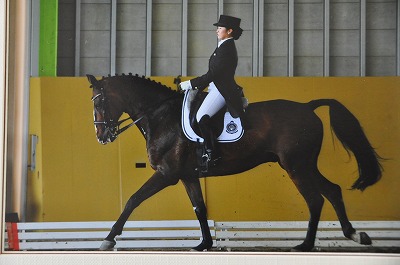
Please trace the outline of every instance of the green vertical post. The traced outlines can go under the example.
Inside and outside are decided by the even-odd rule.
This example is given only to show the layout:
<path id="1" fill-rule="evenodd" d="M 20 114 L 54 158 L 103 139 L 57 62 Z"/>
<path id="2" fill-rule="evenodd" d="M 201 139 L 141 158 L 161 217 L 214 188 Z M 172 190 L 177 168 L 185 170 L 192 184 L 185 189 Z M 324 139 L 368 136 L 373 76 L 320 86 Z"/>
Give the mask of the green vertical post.
<path id="1" fill-rule="evenodd" d="M 57 47 L 58 25 L 58 0 L 40 0 L 40 26 L 39 49 L 39 76 L 57 76 Z"/>

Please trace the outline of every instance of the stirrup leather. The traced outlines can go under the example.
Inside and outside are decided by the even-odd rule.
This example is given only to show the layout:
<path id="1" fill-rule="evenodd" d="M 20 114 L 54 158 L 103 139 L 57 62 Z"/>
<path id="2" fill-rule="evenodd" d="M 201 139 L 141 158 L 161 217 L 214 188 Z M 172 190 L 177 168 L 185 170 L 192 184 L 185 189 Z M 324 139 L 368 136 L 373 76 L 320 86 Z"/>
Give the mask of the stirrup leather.
<path id="1" fill-rule="evenodd" d="M 207 163 L 211 161 L 212 156 L 210 151 L 205 151 L 202 156 L 202 159 L 203 163 Z"/>
<path id="2" fill-rule="evenodd" d="M 201 163 L 200 168 L 202 173 L 206 173 L 208 172 L 210 168 L 215 167 L 221 159 L 221 156 L 220 156 L 211 150 L 210 151 L 206 150 L 203 149 L 203 154 L 201 158 Z"/>

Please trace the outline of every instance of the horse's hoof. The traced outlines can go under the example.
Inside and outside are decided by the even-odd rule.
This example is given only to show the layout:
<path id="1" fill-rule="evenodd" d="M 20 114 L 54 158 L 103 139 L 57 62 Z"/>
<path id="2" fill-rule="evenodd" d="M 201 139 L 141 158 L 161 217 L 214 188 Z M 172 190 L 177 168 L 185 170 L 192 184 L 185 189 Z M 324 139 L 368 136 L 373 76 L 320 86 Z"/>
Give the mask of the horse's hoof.
<path id="1" fill-rule="evenodd" d="M 206 249 L 202 250 L 198 250 L 194 248 L 193 248 L 189 250 L 191 251 L 189 252 L 206 252 L 209 250 Z"/>
<path id="2" fill-rule="evenodd" d="M 108 250 L 112 250 L 116 244 L 116 243 L 117 242 L 113 241 L 104 240 L 101 245 L 99 249 L 99 250 L 104 251 Z"/>
<path id="3" fill-rule="evenodd" d="M 360 232 L 361 243 L 360 241 L 360 243 L 364 245 L 370 245 L 372 244 L 372 240 L 371 239 L 368 235 L 368 234 L 364 232 Z"/>
<path id="4" fill-rule="evenodd" d="M 310 252 L 313 248 L 313 246 L 310 246 L 304 243 L 301 244 L 291 249 L 291 252 Z"/>
<path id="5" fill-rule="evenodd" d="M 199 252 L 206 251 L 210 250 L 212 246 L 212 241 L 211 244 L 203 243 L 203 242 L 201 243 L 196 247 L 193 248 L 189 251 L 194 252 Z"/>
<path id="6" fill-rule="evenodd" d="M 372 243 L 371 239 L 370 238 L 367 233 L 363 232 L 359 232 L 361 233 L 355 233 L 351 235 L 351 239 L 356 242 L 363 245 L 371 245 Z"/>

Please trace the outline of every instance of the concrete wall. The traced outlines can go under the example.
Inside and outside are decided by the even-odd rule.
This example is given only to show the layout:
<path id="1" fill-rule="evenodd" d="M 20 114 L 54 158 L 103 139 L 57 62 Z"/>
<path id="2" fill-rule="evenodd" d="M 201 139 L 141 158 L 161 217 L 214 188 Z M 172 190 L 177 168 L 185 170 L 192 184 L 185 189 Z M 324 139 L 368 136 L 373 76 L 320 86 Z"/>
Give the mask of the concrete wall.
<path id="1" fill-rule="evenodd" d="M 113 143 L 104 146 L 97 143 L 93 123 L 93 106 L 91 100 L 91 90 L 86 78 L 31 78 L 30 133 L 40 136 L 37 154 L 38 168 L 28 176 L 28 205 L 30 221 L 41 221 L 116 220 L 129 197 L 152 175 L 153 171 L 149 168 L 145 147 L 145 142 L 138 129 L 134 127 L 125 132 Z M 302 102 L 318 98 L 335 98 L 344 104 L 359 120 L 376 151 L 387 160 L 383 161 L 384 172 L 381 181 L 363 192 L 349 190 L 357 175 L 356 161 L 346 153 L 338 140 L 332 137 L 329 124 L 328 108 L 324 107 L 317 109 L 316 113 L 324 122 L 324 140 L 318 163 L 319 169 L 328 179 L 342 187 L 347 210 L 351 220 L 400 220 L 400 209 L 398 205 L 398 189 L 400 182 L 398 171 L 400 164 L 400 122 L 398 113 L 399 77 L 383 78 L 243 78 L 236 79 L 244 88 L 250 102 L 282 98 Z M 201 179 L 203 190 L 210 218 L 221 221 L 228 220 L 308 220 L 308 210 L 306 204 L 287 174 L 277 164 L 267 163 L 247 172 L 231 176 Z M 182 184 L 178 182 L 176 186 L 167 188 L 145 202 L 134 211 L 131 220 L 195 219 L 192 207 Z M 331 205 L 326 201 L 322 216 L 322 220 L 338 220 Z M 156 77 L 154 79 L 172 87 L 173 77 Z M 137 168 L 135 163 L 147 163 L 147 168 Z"/>
<path id="2" fill-rule="evenodd" d="M 294 4 L 294 44 L 293 72 L 294 76 L 324 76 L 324 47 L 329 44 L 329 76 L 361 76 L 361 61 L 365 60 L 365 76 L 396 76 L 396 50 L 398 29 L 396 23 L 399 15 L 396 0 L 366 0 L 365 27 L 365 40 L 361 39 L 362 27 L 362 17 L 360 0 L 329 0 L 329 40 L 324 40 L 324 0 L 296 0 Z M 182 0 L 152 0 L 152 45 L 146 43 L 146 0 L 119 0 L 117 6 L 116 73 L 128 72 L 145 74 L 145 61 L 146 49 L 151 49 L 151 76 L 175 76 L 181 74 Z M 111 5 L 109 0 L 98 1 L 90 0 L 82 0 L 81 9 L 80 76 L 88 73 L 104 75 L 110 74 L 110 33 Z M 188 2 L 187 74 L 194 76 L 206 73 L 209 56 L 216 46 L 215 28 L 211 25 L 218 20 L 218 0 L 194 0 Z M 263 57 L 263 76 L 288 76 L 289 23 L 289 5 L 287 0 L 264 0 L 264 21 L 255 21 L 264 26 Z M 239 57 L 237 76 L 253 76 L 253 70 L 253 54 L 254 18 L 253 1 L 224 0 L 222 13 L 242 18 L 243 35 L 237 42 Z M 75 4 L 73 0 L 59 0 L 59 45 L 58 72 L 60 76 L 74 76 Z M 362 58 L 364 49 L 366 54 Z"/>

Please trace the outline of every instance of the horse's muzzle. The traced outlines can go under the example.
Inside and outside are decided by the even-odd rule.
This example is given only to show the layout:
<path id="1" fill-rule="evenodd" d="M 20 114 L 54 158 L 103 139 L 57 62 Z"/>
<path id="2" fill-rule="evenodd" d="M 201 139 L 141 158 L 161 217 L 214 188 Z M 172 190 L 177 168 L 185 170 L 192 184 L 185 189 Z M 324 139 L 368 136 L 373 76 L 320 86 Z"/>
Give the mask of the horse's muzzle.
<path id="1" fill-rule="evenodd" d="M 105 128 L 104 132 L 99 135 L 97 135 L 97 139 L 99 143 L 105 145 L 112 142 L 117 138 L 117 134 L 115 134 L 114 130 L 110 128 Z"/>

